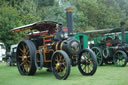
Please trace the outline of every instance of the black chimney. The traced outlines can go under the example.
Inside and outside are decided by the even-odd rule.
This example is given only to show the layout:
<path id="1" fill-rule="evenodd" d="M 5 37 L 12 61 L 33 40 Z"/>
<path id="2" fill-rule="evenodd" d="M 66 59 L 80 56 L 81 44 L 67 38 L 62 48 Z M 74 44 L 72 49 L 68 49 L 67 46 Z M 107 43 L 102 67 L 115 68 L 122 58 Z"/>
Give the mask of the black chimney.
<path id="1" fill-rule="evenodd" d="M 125 33 L 124 24 L 126 23 L 122 22 L 120 24 L 122 37 L 122 45 L 126 44 L 125 43 Z"/>
<path id="2" fill-rule="evenodd" d="M 65 11 L 66 9 L 66 14 L 67 22 L 68 32 L 69 36 L 72 32 L 73 34 L 73 23 L 72 10 L 74 9 L 70 8 L 66 8 Z"/>

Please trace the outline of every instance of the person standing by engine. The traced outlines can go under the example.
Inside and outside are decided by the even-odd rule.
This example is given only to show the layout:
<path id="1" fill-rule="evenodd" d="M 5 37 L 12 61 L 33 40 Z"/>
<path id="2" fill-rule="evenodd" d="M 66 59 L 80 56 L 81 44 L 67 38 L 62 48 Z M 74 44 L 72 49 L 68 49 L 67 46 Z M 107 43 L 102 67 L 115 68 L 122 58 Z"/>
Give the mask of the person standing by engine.
<path id="1" fill-rule="evenodd" d="M 119 36 L 116 32 L 115 34 L 114 45 L 116 45 L 120 44 L 120 41 Z"/>

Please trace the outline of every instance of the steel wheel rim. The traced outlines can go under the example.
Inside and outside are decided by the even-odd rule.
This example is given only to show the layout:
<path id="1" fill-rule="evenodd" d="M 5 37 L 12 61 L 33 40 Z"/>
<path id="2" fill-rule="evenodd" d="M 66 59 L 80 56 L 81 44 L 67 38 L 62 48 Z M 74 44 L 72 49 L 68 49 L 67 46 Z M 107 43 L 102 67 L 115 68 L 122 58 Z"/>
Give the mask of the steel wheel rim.
<path id="1" fill-rule="evenodd" d="M 67 71 L 67 67 L 66 62 L 63 55 L 59 53 L 56 53 L 54 58 L 53 65 L 54 70 L 56 75 L 57 75 L 61 78 L 63 78 L 65 75 Z"/>
<path id="2" fill-rule="evenodd" d="M 95 52 L 98 64 L 99 66 L 102 62 L 102 56 L 99 50 L 95 48 L 91 49 Z"/>
<path id="3" fill-rule="evenodd" d="M 116 66 L 122 66 L 125 62 L 125 58 L 124 58 L 122 53 L 120 52 L 119 52 L 115 54 L 114 61 Z"/>
<path id="4" fill-rule="evenodd" d="M 30 54 L 28 46 L 24 43 L 21 43 L 20 48 L 18 48 L 18 57 L 17 55 L 18 59 L 18 64 L 19 66 L 22 71 L 22 72 L 27 73 L 29 73 L 31 65 L 31 61 Z"/>
<path id="5" fill-rule="evenodd" d="M 93 59 L 91 58 L 91 54 L 90 54 L 86 52 L 84 52 L 84 54 L 83 52 L 80 60 L 81 64 L 80 65 L 82 70 L 86 73 L 91 73 L 91 71 L 92 71 L 94 66 L 93 65 Z"/>

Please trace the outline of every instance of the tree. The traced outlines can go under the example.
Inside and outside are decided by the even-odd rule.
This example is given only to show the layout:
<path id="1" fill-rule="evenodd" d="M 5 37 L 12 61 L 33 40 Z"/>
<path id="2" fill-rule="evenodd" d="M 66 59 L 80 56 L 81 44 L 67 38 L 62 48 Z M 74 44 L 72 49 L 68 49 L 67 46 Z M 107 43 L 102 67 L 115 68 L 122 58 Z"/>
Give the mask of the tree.
<path id="1" fill-rule="evenodd" d="M 76 1 L 75 5 L 78 9 L 78 12 L 81 12 L 82 11 L 87 18 L 88 22 L 85 23 L 88 23 L 88 26 L 86 26 L 87 31 L 88 29 L 89 31 L 90 27 L 94 29 L 100 29 L 119 27 L 119 22 L 121 21 L 121 17 L 120 17 L 121 15 L 119 5 L 117 4 L 115 0 L 111 0 L 113 1 L 113 5 L 112 3 L 111 5 L 107 3 L 110 3 L 110 0 L 78 0 L 80 1 L 76 0 L 75 3 Z"/>
<path id="2" fill-rule="evenodd" d="M 128 1 L 126 0 L 0 0 L 0 37 L 1 41 L 5 43 L 8 48 L 11 44 L 19 43 L 18 42 L 23 39 L 24 33 L 13 34 L 10 30 L 16 27 L 21 26 L 35 22 L 40 21 L 47 20 L 60 22 L 64 25 L 62 26 L 67 26 L 66 19 L 66 15 L 64 11 L 65 8 L 68 7 L 72 7 L 73 9 L 73 18 L 75 31 L 80 31 L 82 32 L 88 30 L 100 29 L 111 28 L 116 28 L 120 26 L 120 22 L 123 21 L 125 21 L 128 25 Z"/>
<path id="3" fill-rule="evenodd" d="M 22 24 L 20 20 L 22 18 L 20 18 L 18 13 L 17 10 L 11 7 L 10 7 L 5 3 L 1 6 L 0 7 L 0 40 L 5 43 L 6 47 L 7 45 L 7 49 L 8 49 L 10 45 L 18 42 L 21 38 L 19 35 L 20 34 L 13 34 L 11 31 L 11 29 L 21 25 Z"/>

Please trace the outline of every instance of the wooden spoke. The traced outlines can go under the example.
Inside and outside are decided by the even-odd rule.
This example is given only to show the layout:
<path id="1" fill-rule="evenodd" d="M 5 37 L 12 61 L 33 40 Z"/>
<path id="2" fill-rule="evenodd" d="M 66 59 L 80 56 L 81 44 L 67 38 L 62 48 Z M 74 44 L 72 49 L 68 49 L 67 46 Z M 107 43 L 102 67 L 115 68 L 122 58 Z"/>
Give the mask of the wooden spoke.
<path id="1" fill-rule="evenodd" d="M 24 62 L 23 62 L 19 65 L 21 66 L 26 63 Z"/>
<path id="2" fill-rule="evenodd" d="M 62 59 L 62 63 L 66 68 L 66 63 L 64 59 Z"/>
<path id="3" fill-rule="evenodd" d="M 62 59 L 62 55 L 60 53 L 59 55 L 59 61 L 63 60 Z"/>
<path id="4" fill-rule="evenodd" d="M 26 72 L 28 72 L 27 68 L 28 69 L 27 64 L 26 63 L 24 66 Z"/>
<path id="5" fill-rule="evenodd" d="M 99 56 L 100 52 L 99 52 L 95 55 Z"/>
<path id="6" fill-rule="evenodd" d="M 57 73 L 61 76 L 63 76 L 62 72 Z"/>
<path id="7" fill-rule="evenodd" d="M 81 67 L 85 66 L 83 65 L 85 64 L 81 64 Z"/>
<path id="8" fill-rule="evenodd" d="M 88 52 L 87 54 L 87 58 L 90 58 L 90 54 Z"/>
<path id="9" fill-rule="evenodd" d="M 62 76 L 64 76 L 64 75 L 66 71 L 67 70 L 63 67 L 61 67 L 60 70 L 59 74 Z"/>
<path id="10" fill-rule="evenodd" d="M 86 65 L 84 65 L 84 69 L 86 73 Z"/>
<path id="11" fill-rule="evenodd" d="M 27 73 L 28 71 L 27 70 L 27 66 L 28 65 L 24 64 L 24 69 Z"/>
<path id="12" fill-rule="evenodd" d="M 26 49 L 24 44 L 23 43 L 22 45 L 25 53 Z"/>
<path id="13" fill-rule="evenodd" d="M 55 69 L 57 70 L 58 73 L 59 71 L 59 69 Z"/>
<path id="14" fill-rule="evenodd" d="M 89 64 L 88 66 L 88 74 L 91 70 Z"/>
<path id="15" fill-rule="evenodd" d="M 93 68 L 93 64 L 90 64 L 90 68 Z"/>
<path id="16" fill-rule="evenodd" d="M 29 51 L 27 46 L 23 45 L 24 56 L 25 55 L 27 55 Z"/>
<path id="17" fill-rule="evenodd" d="M 30 60 L 26 61 L 30 64 L 31 63 Z"/>
<path id="18" fill-rule="evenodd" d="M 89 72 L 89 64 L 88 66 L 88 74 Z"/>
<path id="19" fill-rule="evenodd" d="M 22 71 L 25 71 L 24 65 L 22 69 L 24 70 Z"/>
<path id="20" fill-rule="evenodd" d="M 19 56 L 19 58 L 23 58 L 23 56 Z"/>
<path id="21" fill-rule="evenodd" d="M 28 49 L 25 53 L 25 55 L 28 55 L 29 51 Z"/>
<path id="22" fill-rule="evenodd" d="M 24 53 L 23 49 L 19 48 L 19 50 L 23 53 Z"/>
<path id="23" fill-rule="evenodd" d="M 26 65 L 27 73 L 29 70 L 29 66 L 27 62 Z"/>
<path id="24" fill-rule="evenodd" d="M 65 68 L 63 72 L 66 73 L 66 69 Z"/>
<path id="25" fill-rule="evenodd" d="M 29 72 L 30 68 L 30 64 L 28 63 L 26 63 L 25 66 L 27 72 Z"/>
<path id="26" fill-rule="evenodd" d="M 85 70 L 85 65 L 83 63 L 81 66 L 82 70 Z"/>
<path id="27" fill-rule="evenodd" d="M 58 64 L 59 60 L 58 57 L 59 59 L 58 55 L 55 59 L 55 60 Z"/>

